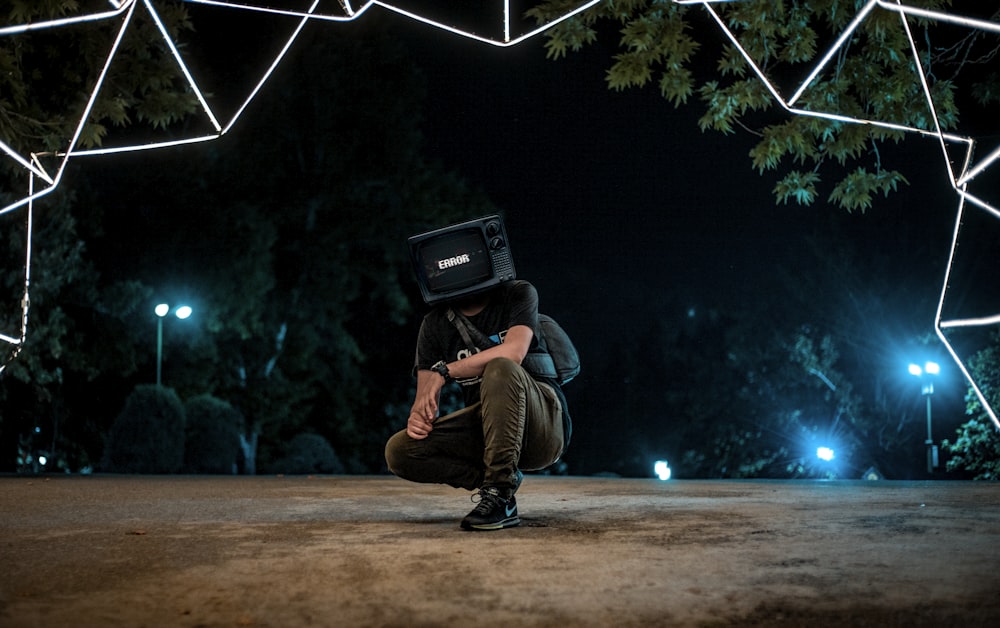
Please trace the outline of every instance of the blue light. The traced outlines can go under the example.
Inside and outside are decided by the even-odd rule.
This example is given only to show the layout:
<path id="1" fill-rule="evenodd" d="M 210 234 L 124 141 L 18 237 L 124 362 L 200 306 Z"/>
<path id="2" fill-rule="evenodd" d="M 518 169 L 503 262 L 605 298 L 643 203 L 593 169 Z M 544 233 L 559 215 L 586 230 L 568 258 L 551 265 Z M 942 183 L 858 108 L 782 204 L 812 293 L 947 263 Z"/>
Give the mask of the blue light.
<path id="1" fill-rule="evenodd" d="M 672 473 L 667 461 L 663 460 L 657 460 L 654 465 L 654 472 L 659 479 L 665 481 L 670 479 Z"/>
<path id="2" fill-rule="evenodd" d="M 828 447 L 818 447 L 816 453 L 817 457 L 827 462 L 832 461 L 835 457 L 834 450 Z"/>

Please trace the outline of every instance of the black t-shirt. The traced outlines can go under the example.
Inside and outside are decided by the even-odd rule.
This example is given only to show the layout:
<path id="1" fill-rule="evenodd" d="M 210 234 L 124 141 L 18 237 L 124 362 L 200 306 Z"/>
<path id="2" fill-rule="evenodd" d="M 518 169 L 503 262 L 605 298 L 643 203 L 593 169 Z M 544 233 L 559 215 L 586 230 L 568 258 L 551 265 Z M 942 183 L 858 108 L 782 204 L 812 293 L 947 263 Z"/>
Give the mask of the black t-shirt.
<path id="1" fill-rule="evenodd" d="M 536 289 L 527 281 L 512 281 L 501 284 L 488 293 L 488 303 L 480 313 L 466 318 L 495 344 L 501 344 L 511 326 L 527 325 L 533 333 L 530 350 L 538 347 L 538 298 Z M 428 369 L 439 360 L 450 362 L 468 357 L 471 353 L 455 326 L 447 317 L 448 303 L 436 307 L 424 317 L 418 337 L 414 370 Z M 480 377 L 457 380 L 461 384 L 465 402 L 468 406 L 478 401 Z"/>
<path id="2" fill-rule="evenodd" d="M 519 280 L 502 283 L 490 292 L 487 304 L 482 311 L 474 316 L 467 317 L 472 324 L 495 344 L 501 343 L 511 327 L 518 325 L 527 325 L 534 334 L 528 351 L 539 351 L 538 297 L 536 288 L 526 281 Z M 435 307 L 423 318 L 418 337 L 413 372 L 427 370 L 440 360 L 450 362 L 468 357 L 471 353 L 454 323 L 448 319 L 447 312 L 451 306 L 446 303 Z M 569 443 L 572 431 L 572 425 L 565 396 L 558 382 L 552 379 L 535 377 L 536 381 L 552 386 L 561 404 L 564 435 L 564 449 Z M 466 406 L 478 402 L 481 377 L 458 380 L 461 385 Z"/>

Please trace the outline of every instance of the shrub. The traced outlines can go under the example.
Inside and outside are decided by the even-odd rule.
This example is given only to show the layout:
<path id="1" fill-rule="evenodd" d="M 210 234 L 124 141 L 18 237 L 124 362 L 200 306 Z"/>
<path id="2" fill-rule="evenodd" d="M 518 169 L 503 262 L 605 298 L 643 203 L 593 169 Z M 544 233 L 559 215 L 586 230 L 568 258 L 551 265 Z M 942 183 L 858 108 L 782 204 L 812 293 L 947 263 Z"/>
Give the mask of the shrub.
<path id="1" fill-rule="evenodd" d="M 298 434 L 289 442 L 286 450 L 287 454 L 273 463 L 269 470 L 274 473 L 301 474 L 319 473 L 330 474 L 340 474 L 345 472 L 344 466 L 328 441 L 319 434 Z"/>
<path id="2" fill-rule="evenodd" d="M 171 389 L 155 385 L 139 385 L 129 396 L 121 413 L 116 419 L 109 434 L 105 450 L 103 466 L 106 471 L 125 473 L 175 473 L 181 470 L 184 459 L 184 435 L 185 413 L 183 405 L 176 393 Z"/>
<path id="3" fill-rule="evenodd" d="M 230 474 L 234 473 L 240 451 L 239 430 L 243 417 L 230 403 L 207 394 L 192 398 L 185 404 L 186 424 L 185 459 L 185 471 L 193 473 Z"/>

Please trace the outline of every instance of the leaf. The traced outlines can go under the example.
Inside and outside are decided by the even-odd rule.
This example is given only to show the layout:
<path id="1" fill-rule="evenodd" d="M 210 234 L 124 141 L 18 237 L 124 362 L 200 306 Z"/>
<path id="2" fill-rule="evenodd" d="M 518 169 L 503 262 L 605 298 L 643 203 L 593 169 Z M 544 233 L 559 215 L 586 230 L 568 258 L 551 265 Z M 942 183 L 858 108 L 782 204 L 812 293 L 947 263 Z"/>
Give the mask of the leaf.
<path id="1" fill-rule="evenodd" d="M 673 103 L 676 108 L 682 104 L 686 104 L 689 96 L 693 93 L 694 87 L 694 81 L 692 73 L 686 69 L 670 72 L 664 72 L 659 83 L 660 92 L 663 97 Z"/>
<path id="2" fill-rule="evenodd" d="M 799 205 L 811 205 L 815 200 L 817 195 L 816 184 L 820 182 L 820 176 L 814 172 L 791 171 L 777 183 L 772 191 L 776 199 L 776 203 L 787 204 L 789 199 L 794 198 Z"/>
<path id="3" fill-rule="evenodd" d="M 869 172 L 866 168 L 861 167 L 845 177 L 834 189 L 829 200 L 839 205 L 850 212 L 857 210 L 865 211 L 871 207 L 873 195 L 880 192 L 885 196 L 897 189 L 900 183 L 909 184 L 902 174 L 897 171 L 889 171 L 879 170 L 875 172 Z"/>

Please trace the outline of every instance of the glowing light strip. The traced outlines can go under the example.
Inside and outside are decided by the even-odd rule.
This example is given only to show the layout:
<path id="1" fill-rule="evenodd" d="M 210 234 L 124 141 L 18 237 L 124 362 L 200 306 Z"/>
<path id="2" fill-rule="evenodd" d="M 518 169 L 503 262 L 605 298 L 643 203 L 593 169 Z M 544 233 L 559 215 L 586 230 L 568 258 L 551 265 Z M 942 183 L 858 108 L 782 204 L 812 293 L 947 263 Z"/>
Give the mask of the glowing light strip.
<path id="1" fill-rule="evenodd" d="M 216 131 L 221 131 L 221 126 L 215 116 L 181 56 L 161 19 L 149 0 L 143 0 L 147 10 L 154 21 L 173 56 L 195 94 Z"/>
<path id="2" fill-rule="evenodd" d="M 509 43 L 510 39 L 510 0 L 504 0 L 503 18 L 504 28 L 504 41 Z"/>
<path id="3" fill-rule="evenodd" d="M 960 230 L 961 218 L 964 213 L 965 203 L 965 196 L 962 194 L 951 248 L 943 282 L 941 296 L 935 318 L 936 334 L 954 358 L 957 353 L 942 331 L 947 327 L 960 326 L 959 321 L 951 321 L 949 325 L 943 324 L 941 320 L 941 314 L 950 282 Z M 904 13 L 900 13 L 900 18 L 910 44 L 914 62 L 937 132 L 941 135 L 940 120 L 931 94 L 929 85 L 911 29 Z M 957 360 L 960 368 L 996 427 L 1000 430 L 1000 419 L 971 375 L 962 360 Z M 944 161 L 955 191 L 966 193 L 965 187 L 957 184 L 955 175 L 943 136 L 940 141 Z M 962 168 L 968 168 L 974 144 L 969 145 Z"/>
<path id="4" fill-rule="evenodd" d="M 575 9 L 555 19 L 513 39 L 506 41 L 499 41 L 467 32 L 418 15 L 378 0 L 373 0 L 372 4 L 378 5 L 385 9 L 399 14 L 414 20 L 475 41 L 499 47 L 512 47 L 545 31 L 560 23 L 569 19 L 605 0 L 589 0 Z"/>
<path id="5" fill-rule="evenodd" d="M 970 327 L 996 325 L 1000 324 L 1000 314 L 991 316 L 967 319 L 958 319 L 940 322 L 940 328 L 946 328 Z"/>
<path id="6" fill-rule="evenodd" d="M 19 34 L 31 31 L 76 24 L 116 17 L 125 11 L 132 4 L 138 0 L 124 0 L 122 3 L 112 2 L 113 6 L 118 5 L 118 8 L 112 11 L 90 14 L 82 16 L 78 16 L 12 26 L 0 27 L 0 36 Z"/>
<path id="7" fill-rule="evenodd" d="M 351 16 L 335 16 L 314 13 L 319 1 L 314 1 L 307 12 L 277 9 L 221 0 L 184 0 L 189 3 L 254 11 L 291 17 L 300 17 L 302 20 L 279 54 L 230 121 L 223 128 L 219 123 L 153 7 L 148 0 L 144 0 L 145 5 L 210 121 L 219 134 L 206 136 L 118 147 L 107 147 L 83 150 L 70 150 L 60 155 L 69 157 L 106 155 L 125 152 L 149 150 L 203 142 L 216 139 L 230 130 L 285 56 L 308 19 L 318 19 L 342 22 L 353 21 L 373 6 L 378 6 L 432 26 L 486 43 L 501 46 L 515 45 L 597 4 L 600 0 L 591 0 L 581 5 L 574 10 L 513 40 L 509 40 L 509 0 L 505 0 L 505 43 L 471 34 L 409 12 L 379 0 L 371 0 L 355 11 L 346 3 L 342 5 Z M 31 168 L 29 164 L 15 152 L 10 152 L 23 166 Z M 0 213 L 14 209 L 24 203 L 5 207 Z M 39 171 L 38 175 L 55 184 L 45 173 Z M 86 17 L 87 21 L 98 19 L 96 15 Z M 133 5 L 136 0 L 128 0 L 127 4 Z M 108 15 L 118 15 L 119 11 Z"/>
<path id="8" fill-rule="evenodd" d="M 956 24 L 974 29 L 989 31 L 1000 34 L 1000 24 L 994 22 L 934 11 L 902 4 L 897 0 L 896 4 L 883 0 L 871 0 L 882 8 L 894 12 L 926 18 L 935 21 L 941 21 Z"/>
<path id="9" fill-rule="evenodd" d="M 222 132 L 224 134 L 234 125 L 257 94 L 285 56 L 293 43 L 310 18 L 309 16 L 304 16 L 301 21 L 270 66 L 265 72 L 242 105 L 239 108 L 229 123 Z M 315 0 L 310 9 L 310 11 L 314 10 L 318 4 L 319 0 Z"/>
<path id="10" fill-rule="evenodd" d="M 146 144 L 79 150 L 73 150 L 71 157 L 82 157 L 115 154 L 129 152 L 136 152 L 155 149 L 172 147 L 190 144 L 195 144 L 218 139 L 219 134 L 211 134 L 198 137 L 147 143 Z"/>
<path id="11" fill-rule="evenodd" d="M 504 19 L 505 34 L 502 41 L 468 32 L 432 19 L 427 18 L 391 3 L 380 0 L 370 0 L 355 13 L 348 16 L 338 16 L 317 13 L 309 14 L 299 11 L 258 6 L 233 2 L 226 0 L 183 0 L 188 3 L 247 10 L 293 17 L 309 17 L 313 19 L 341 22 L 352 21 L 364 13 L 372 6 L 377 6 L 416 21 L 468 39 L 499 47 L 508 47 L 516 45 L 539 34 L 560 23 L 598 4 L 605 0 L 588 0 L 573 10 L 553 20 L 511 40 L 509 33 L 510 17 L 508 11 Z"/>
<path id="12" fill-rule="evenodd" d="M 263 6 L 234 2 L 227 0 L 182 0 L 187 3 L 251 11 L 280 16 L 301 18 L 306 17 L 319 20 L 339 22 L 351 22 L 368 10 L 376 2 L 369 0 L 356 12 L 350 10 L 348 6 L 344 6 L 347 16 L 341 16 L 310 12 L 306 12 L 287 9 L 277 9 Z M 312 8 L 315 9 L 316 3 Z"/>
<path id="13" fill-rule="evenodd" d="M 53 179 L 43 170 L 36 170 L 34 165 L 32 164 L 4 142 L 0 141 L 0 149 L 9 156 L 11 157 L 26 169 L 34 173 L 48 182 L 53 184 Z"/>
<path id="14" fill-rule="evenodd" d="M 799 88 L 788 101 L 789 106 L 793 105 L 818 76 L 835 55 L 844 45 L 858 27 L 876 6 L 873 1 L 868 3 L 857 15 L 831 47 L 825 55 L 803 82 Z"/>
<path id="15" fill-rule="evenodd" d="M 135 13 L 136 3 L 132 1 L 109 53 L 82 114 L 78 125 L 70 141 L 63 159 L 58 169 L 54 185 L 60 181 L 69 157 L 80 137 L 110 69 L 113 60 Z"/>
<path id="16" fill-rule="evenodd" d="M 21 301 L 20 338 L 16 338 L 0 333 L 0 339 L 17 347 L 4 363 L 0 365 L 1 373 L 7 364 L 16 357 L 23 347 L 27 335 L 28 315 L 30 299 L 29 294 L 33 223 L 33 203 L 29 201 L 26 220 L 26 245 L 23 295 Z M 29 173 L 29 196 L 34 192 L 34 175 Z"/>
<path id="17" fill-rule="evenodd" d="M 918 128 L 895 123 L 854 117 L 828 112 L 808 110 L 791 106 L 784 98 L 752 57 L 741 44 L 734 33 L 728 28 L 715 10 L 707 5 L 705 8 L 716 22 L 730 41 L 737 49 L 781 107 L 793 114 L 824 119 L 852 124 L 868 125 L 922 135 L 930 137 L 942 137 L 957 143 L 967 143 L 972 141 L 968 138 L 950 134 L 943 134 Z"/>
<path id="18" fill-rule="evenodd" d="M 29 172 L 42 178 L 50 183 L 50 187 L 46 190 L 37 194 L 32 193 L 25 199 L 13 202 L 0 210 L 1 215 L 20 207 L 34 199 L 49 193 L 57 187 L 65 170 L 69 158 L 86 124 L 87 119 L 95 104 L 97 97 L 109 71 L 112 62 L 131 22 L 136 3 L 132 0 L 128 4 L 122 24 L 114 41 L 86 105 L 82 113 L 78 124 L 69 142 L 65 153 L 61 154 L 62 158 L 57 169 L 55 177 L 50 177 L 38 163 L 38 168 L 29 167 Z M 115 12 L 116 17 L 121 14 Z"/>
<path id="19" fill-rule="evenodd" d="M 910 26 L 905 14 L 900 13 L 900 20 L 909 42 L 916 72 L 920 80 L 921 87 L 924 93 L 925 99 L 933 120 L 936 134 L 940 138 L 940 143 L 943 159 L 952 185 L 957 191 L 959 187 L 956 183 L 956 176 L 948 154 L 937 110 L 923 66 L 920 60 L 920 55 L 911 31 Z M 965 163 L 968 164 L 968 152 Z M 973 148 L 970 144 L 969 151 Z"/>
<path id="20" fill-rule="evenodd" d="M 958 182 L 959 185 L 965 184 L 980 174 L 991 165 L 998 160 L 1000 160 L 1000 145 L 994 151 L 989 154 L 986 158 L 975 167 L 968 171 Z"/>
<path id="21" fill-rule="evenodd" d="M 935 319 L 935 333 L 945 347 L 960 370 L 996 427 L 1000 430 L 1000 418 L 987 399 L 963 361 L 944 333 L 944 329 L 963 326 L 960 321 L 941 322 L 941 315 L 948 290 L 965 210 L 964 196 L 959 200 L 959 206 L 954 226 L 951 245 Z M 1000 315 L 996 319 L 1000 323 Z"/>

